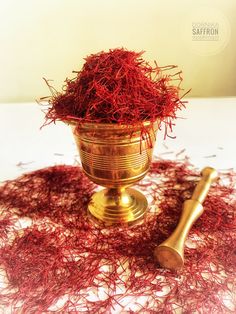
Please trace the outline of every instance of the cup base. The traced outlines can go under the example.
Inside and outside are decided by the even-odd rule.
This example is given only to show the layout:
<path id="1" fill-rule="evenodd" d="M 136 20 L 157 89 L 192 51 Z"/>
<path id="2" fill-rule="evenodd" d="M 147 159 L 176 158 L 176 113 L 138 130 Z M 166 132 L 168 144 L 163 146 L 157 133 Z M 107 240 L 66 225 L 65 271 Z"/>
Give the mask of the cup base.
<path id="1" fill-rule="evenodd" d="M 130 223 L 140 219 L 145 213 L 148 207 L 148 203 L 146 197 L 140 192 L 134 189 L 130 188 L 122 189 L 104 189 L 98 192 L 94 193 L 88 207 L 89 212 L 95 217 L 99 220 L 109 224 L 124 223 Z"/>

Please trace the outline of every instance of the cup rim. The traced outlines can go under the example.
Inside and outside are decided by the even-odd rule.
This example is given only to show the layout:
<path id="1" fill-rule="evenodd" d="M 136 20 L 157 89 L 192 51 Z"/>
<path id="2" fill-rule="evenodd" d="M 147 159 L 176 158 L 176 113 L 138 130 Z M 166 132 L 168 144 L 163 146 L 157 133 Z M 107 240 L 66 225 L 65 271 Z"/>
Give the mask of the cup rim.
<path id="1" fill-rule="evenodd" d="M 154 121 L 147 120 L 145 121 L 141 121 L 135 124 L 130 124 L 106 123 L 86 122 L 77 121 L 76 119 L 74 119 L 64 121 L 66 124 L 73 126 L 77 126 L 82 129 L 92 129 L 90 128 L 97 129 L 103 129 L 112 130 L 116 129 L 120 130 L 127 129 L 127 128 L 132 130 L 133 129 L 139 129 L 143 127 L 147 127 L 155 125 L 159 126 L 160 122 L 159 118 Z"/>

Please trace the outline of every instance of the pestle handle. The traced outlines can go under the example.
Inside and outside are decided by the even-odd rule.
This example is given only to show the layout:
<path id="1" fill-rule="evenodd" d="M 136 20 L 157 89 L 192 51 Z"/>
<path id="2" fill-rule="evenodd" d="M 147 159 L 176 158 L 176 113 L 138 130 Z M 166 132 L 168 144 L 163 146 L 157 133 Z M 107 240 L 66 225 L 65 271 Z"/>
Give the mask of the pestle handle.
<path id="1" fill-rule="evenodd" d="M 157 247 L 155 248 L 154 253 L 154 257 L 159 263 L 162 267 L 167 268 L 174 270 L 180 269 L 184 263 L 184 245 L 188 234 L 191 228 L 194 223 L 202 214 L 204 210 L 202 204 L 204 201 L 209 190 L 211 183 L 215 182 L 218 176 L 217 171 L 211 167 L 207 167 L 202 170 L 201 175 L 202 176 L 195 189 L 191 198 L 191 199 L 184 201 L 182 213 L 178 224 L 176 228 L 169 238 Z"/>
<path id="2" fill-rule="evenodd" d="M 191 198 L 193 200 L 197 201 L 202 204 L 204 201 L 207 195 L 209 190 L 212 183 L 216 181 L 218 176 L 217 172 L 214 168 L 208 167 L 207 167 L 202 170 L 201 175 L 202 176 L 195 189 Z"/>

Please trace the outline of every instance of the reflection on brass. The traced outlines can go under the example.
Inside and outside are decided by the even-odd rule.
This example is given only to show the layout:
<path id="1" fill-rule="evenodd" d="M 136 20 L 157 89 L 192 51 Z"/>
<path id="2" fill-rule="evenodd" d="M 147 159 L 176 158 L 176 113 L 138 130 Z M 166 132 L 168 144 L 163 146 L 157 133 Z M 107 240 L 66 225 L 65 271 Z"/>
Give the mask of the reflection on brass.
<path id="1" fill-rule="evenodd" d="M 205 167 L 201 173 L 202 177 L 195 189 L 191 199 L 184 202 L 183 207 L 182 213 L 178 224 L 176 228 L 169 238 L 166 240 L 154 250 L 154 257 L 159 263 L 162 267 L 167 268 L 174 270 L 177 270 L 183 267 L 184 261 L 184 247 L 185 241 L 190 230 L 193 224 L 202 214 L 204 210 L 202 205 L 209 190 L 211 183 L 216 181 L 218 175 L 216 170 L 209 167 Z"/>
<path id="2" fill-rule="evenodd" d="M 143 178 L 149 170 L 158 127 L 158 123 L 145 122 L 145 123 L 133 126 L 128 126 L 113 124 L 106 124 L 84 123 L 78 126 L 72 122 L 71 124 L 76 142 L 80 155 L 82 166 L 85 173 L 91 181 L 107 188 L 97 192 L 93 195 L 88 207 L 90 213 L 98 219 L 109 224 L 124 222 L 131 222 L 140 218 L 144 215 L 148 205 L 145 197 L 141 192 L 129 187 Z"/>

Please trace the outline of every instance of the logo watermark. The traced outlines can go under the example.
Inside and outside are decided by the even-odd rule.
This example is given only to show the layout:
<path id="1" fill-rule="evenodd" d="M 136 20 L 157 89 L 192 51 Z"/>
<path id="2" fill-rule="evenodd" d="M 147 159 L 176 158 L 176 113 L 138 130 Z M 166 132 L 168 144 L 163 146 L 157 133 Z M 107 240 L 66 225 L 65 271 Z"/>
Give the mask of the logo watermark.
<path id="1" fill-rule="evenodd" d="M 185 17 L 181 25 L 181 40 L 185 43 L 185 47 L 193 52 L 198 55 L 204 56 L 208 56 L 215 55 L 222 52 L 229 42 L 231 34 L 231 29 L 229 21 L 227 17 L 222 12 L 215 8 L 211 7 L 196 7 L 189 12 Z"/>
<path id="2" fill-rule="evenodd" d="M 193 22 L 192 25 L 192 40 L 195 41 L 219 41 L 219 23 L 213 22 Z"/>

